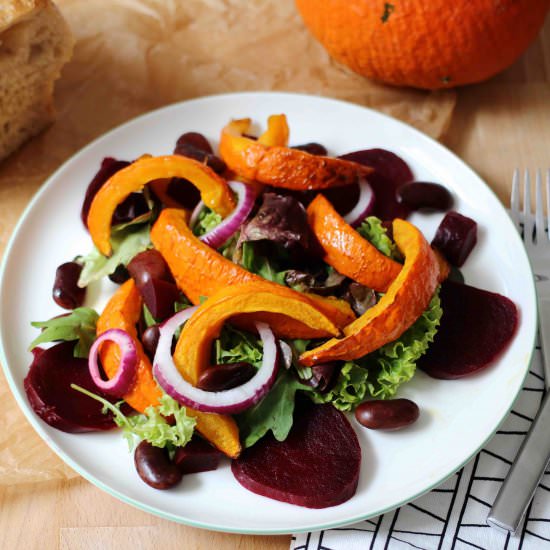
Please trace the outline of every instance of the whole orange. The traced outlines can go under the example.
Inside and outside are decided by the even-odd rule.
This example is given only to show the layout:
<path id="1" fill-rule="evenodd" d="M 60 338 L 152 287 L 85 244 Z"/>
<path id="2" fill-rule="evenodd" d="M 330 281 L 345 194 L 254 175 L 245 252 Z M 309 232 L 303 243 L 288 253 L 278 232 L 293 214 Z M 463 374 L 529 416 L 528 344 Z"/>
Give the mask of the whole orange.
<path id="1" fill-rule="evenodd" d="M 430 89 L 444 88 L 477 82 L 489 78 L 514 62 L 536 36 L 542 25 L 550 5 L 550 0 L 390 0 L 296 0 L 297 7 L 310 30 L 334 58 L 362 75 L 388 83 Z"/>

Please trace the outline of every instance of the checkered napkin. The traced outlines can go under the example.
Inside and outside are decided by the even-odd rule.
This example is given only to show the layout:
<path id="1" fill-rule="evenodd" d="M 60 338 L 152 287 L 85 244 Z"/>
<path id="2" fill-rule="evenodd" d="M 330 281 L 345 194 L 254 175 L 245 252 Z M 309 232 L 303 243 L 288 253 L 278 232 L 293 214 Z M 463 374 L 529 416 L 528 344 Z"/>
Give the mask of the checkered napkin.
<path id="1" fill-rule="evenodd" d="M 546 472 L 527 511 L 526 518 L 514 536 L 487 526 L 485 520 L 501 485 L 536 414 L 544 394 L 544 382 L 539 345 L 523 388 L 508 417 L 499 430 L 486 447 L 460 471 L 440 486 L 422 497 L 392 512 L 345 527 L 310 533 L 298 534 L 292 537 L 291 550 L 407 550 L 413 549 L 438 550 L 535 550 L 550 549 L 550 470 Z"/>

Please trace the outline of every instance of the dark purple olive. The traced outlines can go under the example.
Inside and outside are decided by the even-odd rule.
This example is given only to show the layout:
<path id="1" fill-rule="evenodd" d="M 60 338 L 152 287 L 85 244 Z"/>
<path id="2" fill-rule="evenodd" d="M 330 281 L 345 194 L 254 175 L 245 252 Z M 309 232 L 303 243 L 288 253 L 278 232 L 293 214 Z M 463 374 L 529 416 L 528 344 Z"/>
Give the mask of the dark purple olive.
<path id="1" fill-rule="evenodd" d="M 67 262 L 59 266 L 56 270 L 55 278 L 52 293 L 53 299 L 57 305 L 65 309 L 75 309 L 83 304 L 86 292 L 86 288 L 81 288 L 77 285 L 83 266 L 76 262 Z"/>
<path id="2" fill-rule="evenodd" d="M 175 283 L 170 282 L 160 279 L 148 279 L 145 283 L 136 285 L 142 297 L 144 302 L 151 313 L 156 320 L 162 321 L 172 316 L 175 311 L 175 303 L 180 300 L 181 295 L 179 290 Z"/>
<path id="3" fill-rule="evenodd" d="M 154 357 L 160 336 L 160 331 L 158 325 L 153 325 L 144 330 L 141 336 L 141 341 L 144 351 L 152 361 Z"/>
<path id="4" fill-rule="evenodd" d="M 451 208 L 453 204 L 453 198 L 450 192 L 444 187 L 436 183 L 418 182 L 411 182 L 400 186 L 396 192 L 397 201 L 405 204 L 414 210 L 427 209 L 445 211 Z"/>
<path id="5" fill-rule="evenodd" d="M 179 468 L 182 474 L 189 474 L 215 470 L 219 465 L 220 460 L 223 455 L 219 450 L 215 448 L 207 442 L 200 438 L 195 437 L 183 447 L 177 448 L 174 458 L 174 462 Z"/>
<path id="6" fill-rule="evenodd" d="M 108 276 L 111 281 L 116 284 L 122 284 L 127 281 L 131 277 L 127 269 L 123 264 L 119 264 L 113 273 Z"/>
<path id="7" fill-rule="evenodd" d="M 143 284 L 152 279 L 163 280 L 169 282 L 173 282 L 173 278 L 166 262 L 160 252 L 154 249 L 150 249 L 136 255 L 130 262 L 127 267 L 130 274 L 138 286 Z"/>
<path id="8" fill-rule="evenodd" d="M 321 394 L 331 388 L 339 370 L 338 364 L 334 362 L 328 362 L 330 363 L 319 364 L 311 367 L 312 373 L 312 378 L 303 381 L 303 383 L 313 388 Z"/>
<path id="9" fill-rule="evenodd" d="M 173 199 L 180 203 L 183 208 L 191 210 L 196 206 L 201 199 L 200 191 L 196 186 L 189 181 L 181 178 L 172 178 L 166 190 L 167 194 Z"/>
<path id="10" fill-rule="evenodd" d="M 238 362 L 230 364 L 222 364 L 211 366 L 204 370 L 198 380 L 197 387 L 206 391 L 224 391 L 241 385 L 248 381 L 256 374 L 257 370 L 254 366 L 246 362 Z"/>
<path id="11" fill-rule="evenodd" d="M 391 430 L 397 430 L 413 424 L 419 418 L 419 408 L 413 401 L 406 399 L 395 399 L 391 400 L 374 400 L 365 402 L 359 405 L 355 411 L 355 416 L 358 422 L 365 427 L 370 429 Z"/>
<path id="12" fill-rule="evenodd" d="M 146 199 L 142 193 L 131 193 L 123 202 L 118 205 L 113 215 L 111 223 L 113 226 L 129 222 L 142 215 L 148 212 L 149 208 Z"/>
<path id="13" fill-rule="evenodd" d="M 100 168 L 88 186 L 82 206 L 81 211 L 81 219 L 85 227 L 87 227 L 87 218 L 92 201 L 95 196 L 104 183 L 113 175 L 130 164 L 129 162 L 117 160 L 111 157 L 103 158 Z"/>
<path id="14" fill-rule="evenodd" d="M 463 265 L 477 241 L 477 223 L 472 219 L 462 215 L 454 211 L 450 211 L 443 219 L 437 230 L 434 238 L 431 244 L 441 252 L 444 256 L 453 266 L 460 267 Z"/>
<path id="15" fill-rule="evenodd" d="M 134 454 L 134 461 L 136 469 L 140 477 L 145 483 L 154 488 L 162 490 L 171 488 L 180 482 L 182 478 L 182 472 L 175 464 L 171 462 L 165 449 L 154 446 L 146 441 L 142 441 L 137 447 Z"/>
<path id="16" fill-rule="evenodd" d="M 327 149 L 322 145 L 318 143 L 314 142 L 304 144 L 295 146 L 291 148 L 306 152 L 313 155 L 322 156 L 327 156 Z"/>
<path id="17" fill-rule="evenodd" d="M 226 164 L 222 159 L 213 154 L 213 151 L 209 143 L 203 135 L 195 132 L 190 132 L 182 135 L 177 141 L 174 153 L 183 156 L 196 160 L 200 162 L 205 162 L 215 173 L 222 174 L 226 169 Z"/>

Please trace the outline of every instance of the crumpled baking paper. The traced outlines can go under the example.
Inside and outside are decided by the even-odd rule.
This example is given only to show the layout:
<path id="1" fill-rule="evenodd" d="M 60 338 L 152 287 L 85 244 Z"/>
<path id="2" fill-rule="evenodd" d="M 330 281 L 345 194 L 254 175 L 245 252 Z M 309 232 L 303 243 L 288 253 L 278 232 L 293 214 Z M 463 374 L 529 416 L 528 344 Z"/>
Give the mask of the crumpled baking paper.
<path id="1" fill-rule="evenodd" d="M 409 123 L 438 139 L 449 125 L 455 101 L 454 91 L 428 92 L 389 87 L 364 79 L 332 61 L 305 28 L 291 0 L 57 0 L 76 38 L 74 57 L 64 69 L 56 88 L 57 122 L 0 165 L 0 250 L 4 248 L 17 219 L 33 194 L 50 173 L 76 151 L 107 130 L 144 112 L 178 101 L 210 94 L 251 90 L 303 92 L 342 99 L 375 108 Z M 40 439 L 26 421 L 9 392 L 5 380 L 0 375 L 0 401 L 4 406 L 0 421 L 0 485 L 75 477 L 75 473 L 58 459 Z"/>

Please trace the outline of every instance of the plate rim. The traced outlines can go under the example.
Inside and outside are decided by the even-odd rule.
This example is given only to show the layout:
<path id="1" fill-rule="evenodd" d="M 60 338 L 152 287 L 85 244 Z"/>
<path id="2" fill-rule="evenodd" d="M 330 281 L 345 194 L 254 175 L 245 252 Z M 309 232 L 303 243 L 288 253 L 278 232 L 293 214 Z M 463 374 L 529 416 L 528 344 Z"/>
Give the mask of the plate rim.
<path id="1" fill-rule="evenodd" d="M 527 377 L 535 349 L 537 329 L 535 324 L 530 351 L 525 361 L 525 370 L 515 396 L 505 414 L 500 419 L 480 446 L 463 460 L 461 464 L 416 494 L 401 501 L 376 511 L 333 522 L 311 525 L 302 528 L 246 529 L 225 527 L 212 523 L 193 520 L 170 513 L 123 494 L 89 473 L 75 461 L 48 436 L 39 420 L 19 393 L 16 383 L 8 364 L 1 330 L 0 334 L 0 362 L 11 393 L 20 409 L 33 428 L 47 445 L 71 468 L 88 481 L 111 496 L 138 509 L 170 521 L 203 529 L 234 534 L 265 535 L 279 535 L 324 530 L 351 524 L 387 513 L 415 500 L 446 481 L 464 466 L 487 445 L 511 411 L 519 395 Z M 445 153 L 451 155 L 505 208 L 492 188 L 468 164 L 452 151 L 435 139 L 409 124 L 377 110 L 352 102 L 314 94 L 273 91 L 248 91 L 206 95 L 172 103 L 130 119 L 100 135 L 68 158 L 42 183 L 21 214 L 8 240 L 0 265 L 0 289 L 2 291 L 9 258 L 18 235 L 34 206 L 47 191 L 52 181 L 71 164 L 75 163 L 100 141 L 123 128 L 170 110 L 176 109 L 183 104 L 190 104 L 213 100 L 237 97 L 241 98 L 262 96 L 267 97 L 283 96 L 288 99 L 295 97 L 315 99 L 366 110 L 371 114 L 401 125 L 415 134 L 418 138 Z M 538 312 L 534 279 L 528 287 L 531 292 L 533 312 Z M 521 248 L 532 271 L 531 262 L 522 244 Z"/>

